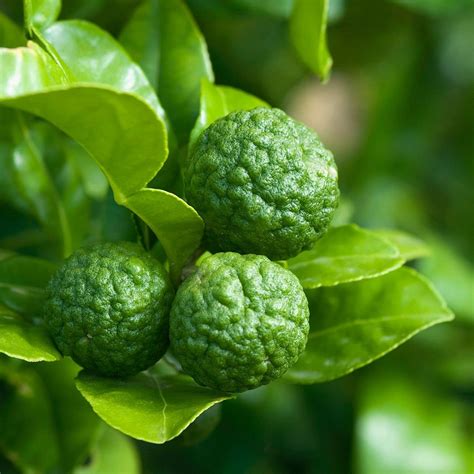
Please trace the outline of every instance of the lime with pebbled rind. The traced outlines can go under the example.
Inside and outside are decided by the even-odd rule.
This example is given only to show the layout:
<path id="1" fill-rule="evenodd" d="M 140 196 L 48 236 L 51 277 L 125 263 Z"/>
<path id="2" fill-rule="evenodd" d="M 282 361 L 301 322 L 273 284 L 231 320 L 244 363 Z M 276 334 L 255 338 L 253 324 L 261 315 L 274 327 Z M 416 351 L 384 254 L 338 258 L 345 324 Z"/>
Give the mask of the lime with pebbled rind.
<path id="1" fill-rule="evenodd" d="M 167 350 L 168 344 L 169 313 L 174 293 L 170 280 L 163 266 L 138 245 L 130 242 L 103 243 L 79 249 L 65 261 L 53 276 L 47 287 L 44 314 L 45 323 L 56 345 L 62 354 L 71 356 L 79 365 L 101 375 L 110 376 L 126 376 L 133 375 L 153 365 Z"/>
<path id="2" fill-rule="evenodd" d="M 198 212 L 206 223 L 205 244 L 211 251 L 231 251 L 266 255 L 273 260 L 283 260 L 297 255 L 303 250 L 308 249 L 326 232 L 338 203 L 339 195 L 336 166 L 331 152 L 325 148 L 313 130 L 291 118 L 281 110 L 260 107 L 247 111 L 233 112 L 211 124 L 201 135 L 192 149 L 185 168 L 184 178 L 186 199 Z"/>
<path id="3" fill-rule="evenodd" d="M 282 376 L 289 367 L 295 363 L 305 348 L 309 327 L 309 312 L 307 299 L 297 278 L 289 271 L 263 256 L 229 253 L 216 254 L 204 259 L 194 274 L 188 277 L 177 291 L 170 315 L 170 348 L 185 372 L 194 378 L 197 383 L 227 392 L 240 392 L 258 387 Z"/>

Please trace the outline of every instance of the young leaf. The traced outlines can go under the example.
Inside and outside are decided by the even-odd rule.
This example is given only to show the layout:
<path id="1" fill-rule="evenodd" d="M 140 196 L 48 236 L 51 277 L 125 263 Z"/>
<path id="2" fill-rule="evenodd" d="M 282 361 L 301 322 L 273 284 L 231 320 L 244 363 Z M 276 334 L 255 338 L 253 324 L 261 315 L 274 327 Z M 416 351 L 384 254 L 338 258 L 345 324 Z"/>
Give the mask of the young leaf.
<path id="1" fill-rule="evenodd" d="M 421 240 L 407 233 L 394 229 L 372 229 L 370 231 L 387 240 L 398 249 L 402 258 L 406 261 L 423 257 L 428 256 L 430 253 L 429 247 Z"/>
<path id="2" fill-rule="evenodd" d="M 202 413 L 213 405 L 231 397 L 227 395 L 196 385 L 189 376 L 181 375 L 160 376 L 147 372 L 132 378 L 122 380 L 98 377 L 82 370 L 79 375 L 77 381 L 77 388 L 92 406 L 95 412 L 111 426 L 137 439 L 160 444 L 176 437 Z"/>
<path id="3" fill-rule="evenodd" d="M 248 110 L 257 107 L 268 107 L 267 103 L 252 95 L 234 88 L 225 86 L 217 86 L 206 80 L 202 80 L 201 85 L 200 112 L 197 120 L 191 132 L 189 148 L 191 148 L 203 130 L 216 120 L 224 116 L 233 111 L 240 110 Z"/>
<path id="4" fill-rule="evenodd" d="M 335 379 L 367 364 L 394 349 L 420 331 L 438 323 L 453 320 L 453 315 L 437 292 L 426 279 L 411 269 L 403 268 L 378 278 L 327 288 L 322 288 L 308 292 L 308 299 L 311 313 L 309 338 L 305 351 L 297 363 L 287 372 L 286 379 L 296 383 L 314 383 Z"/>
<path id="5" fill-rule="evenodd" d="M 0 306 L 0 352 L 12 357 L 24 360 L 29 362 L 48 361 L 60 360 L 61 356 L 44 328 L 36 325 L 23 319 L 17 314 L 3 306 Z"/>
<path id="6" fill-rule="evenodd" d="M 87 465 L 78 467 L 72 472 L 75 474 L 94 474 L 115 473 L 138 474 L 141 472 L 139 455 L 135 446 L 129 438 L 110 428 L 106 428 L 100 437 L 97 443 L 90 453 L 90 461 Z"/>
<path id="7" fill-rule="evenodd" d="M 53 472 L 59 461 L 60 452 L 57 435 L 54 428 L 54 421 L 50 403 L 43 383 L 31 366 L 13 364 L 12 361 L 1 359 L 0 363 L 1 401 L 0 407 L 0 448 L 5 456 L 22 472 L 35 473 Z"/>
<path id="8" fill-rule="evenodd" d="M 59 15 L 61 8 L 61 0 L 24 0 L 25 22 L 27 29 L 29 29 L 34 27 L 40 29 L 48 26 L 56 20 Z"/>
<path id="9" fill-rule="evenodd" d="M 329 0 L 295 0 L 295 4 L 293 10 L 290 20 L 290 33 L 291 39 L 299 55 L 305 64 L 323 81 L 327 80 L 332 64 L 332 60 L 327 47 L 326 32 L 327 20 L 329 5 Z"/>
<path id="10" fill-rule="evenodd" d="M 30 318 L 39 311 L 42 305 L 44 296 L 43 292 L 46 285 L 55 270 L 56 266 L 50 262 L 36 258 L 12 254 L 5 254 L 2 259 L 0 255 L 0 303 Z"/>
<path id="11" fill-rule="evenodd" d="M 412 379 L 375 372 L 375 376 L 363 380 L 360 386 L 361 390 L 355 428 L 355 465 L 357 474 L 395 473 L 400 474 L 431 473 L 468 473 L 474 470 L 474 459 L 472 455 L 472 443 L 469 447 L 468 436 L 462 429 L 465 418 L 462 408 L 454 401 L 432 392 L 434 387 L 425 387 Z"/>
<path id="12" fill-rule="evenodd" d="M 394 270 L 402 265 L 404 261 L 396 248 L 384 239 L 369 231 L 360 228 L 355 225 L 347 225 L 329 229 L 325 236 L 318 241 L 311 250 L 303 252 L 296 257 L 288 260 L 288 267 L 299 279 L 304 288 L 315 288 L 323 286 L 333 286 L 338 284 L 376 277 Z"/>
<path id="13" fill-rule="evenodd" d="M 169 115 L 173 127 L 181 141 L 187 137 L 197 117 L 199 110 L 200 82 L 203 77 L 213 82 L 213 73 L 205 41 L 183 0 L 145 0 L 138 8 L 120 35 L 120 40 L 132 57 L 144 70 L 150 82 L 158 92 L 160 98 Z"/>

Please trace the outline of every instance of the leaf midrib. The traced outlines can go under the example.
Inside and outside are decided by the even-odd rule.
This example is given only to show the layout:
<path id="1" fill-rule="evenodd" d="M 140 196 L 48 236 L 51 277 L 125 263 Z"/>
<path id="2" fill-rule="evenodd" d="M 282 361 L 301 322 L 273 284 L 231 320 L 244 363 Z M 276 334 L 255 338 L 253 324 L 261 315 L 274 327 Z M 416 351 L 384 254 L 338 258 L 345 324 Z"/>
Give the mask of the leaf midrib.
<path id="1" fill-rule="evenodd" d="M 406 320 L 432 317 L 431 321 L 435 322 L 448 321 L 452 319 L 453 317 L 452 313 L 448 312 L 442 313 L 433 313 L 429 312 L 427 313 L 418 313 L 415 315 L 408 315 L 386 316 L 379 318 L 357 319 L 347 323 L 341 324 L 318 331 L 313 332 L 309 334 L 308 339 L 316 338 L 329 333 L 334 332 L 355 326 L 367 324 L 368 325 L 399 320 Z"/>

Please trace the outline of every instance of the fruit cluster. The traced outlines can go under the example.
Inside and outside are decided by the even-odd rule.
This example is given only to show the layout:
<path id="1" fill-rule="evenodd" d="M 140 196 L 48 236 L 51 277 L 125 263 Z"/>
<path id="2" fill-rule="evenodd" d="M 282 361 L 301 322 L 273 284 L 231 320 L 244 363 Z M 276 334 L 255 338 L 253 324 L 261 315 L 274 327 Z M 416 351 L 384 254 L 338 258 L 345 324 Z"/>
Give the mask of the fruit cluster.
<path id="1" fill-rule="evenodd" d="M 338 202 L 337 170 L 331 153 L 325 149 L 314 132 L 277 109 L 258 108 L 232 113 L 210 125 L 201 135 L 190 151 L 184 172 L 185 197 L 204 219 L 205 227 L 204 248 L 216 253 L 203 258 L 175 293 L 164 267 L 138 245 L 124 242 L 99 244 L 81 249 L 72 255 L 54 275 L 48 287 L 44 314 L 46 324 L 59 350 L 86 368 L 106 376 L 128 376 L 151 367 L 169 349 L 184 371 L 202 385 L 228 392 L 238 392 L 258 387 L 280 377 L 299 357 L 305 348 L 309 327 L 309 311 L 305 294 L 296 277 L 281 264 L 271 261 L 288 259 L 309 248 L 326 232 Z"/>

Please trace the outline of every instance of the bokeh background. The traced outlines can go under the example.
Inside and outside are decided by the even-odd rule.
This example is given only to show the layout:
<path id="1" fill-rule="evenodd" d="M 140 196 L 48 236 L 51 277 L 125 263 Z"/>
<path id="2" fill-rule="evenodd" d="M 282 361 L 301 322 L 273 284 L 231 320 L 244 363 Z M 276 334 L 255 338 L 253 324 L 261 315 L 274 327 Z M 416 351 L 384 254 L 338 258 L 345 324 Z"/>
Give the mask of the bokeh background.
<path id="1" fill-rule="evenodd" d="M 338 223 L 354 222 L 369 228 L 396 228 L 413 233 L 429 244 L 431 255 L 412 264 L 433 281 L 457 316 L 454 322 L 429 329 L 386 357 L 338 381 L 314 386 L 271 385 L 245 394 L 210 411 L 181 438 L 161 446 L 137 442 L 144 473 L 204 473 L 431 474 L 469 474 L 474 472 L 474 128 L 474 2 L 470 0 L 330 0 L 328 43 L 334 62 L 331 78 L 324 86 L 301 62 L 289 42 L 288 23 L 292 0 L 187 0 L 208 44 L 217 83 L 239 87 L 260 97 L 313 127 L 334 153 L 339 167 L 343 199 L 336 219 Z M 62 17 L 86 18 L 117 34 L 138 2 L 131 0 L 64 0 Z M 92 216 L 100 225 L 103 238 L 128 238 L 135 230 L 123 226 L 123 213 L 110 198 Z M 21 23 L 20 2 L 0 3 L 4 11 Z M 6 206 L 1 209 L 17 227 L 19 216 Z M 11 232 L 5 226 L 0 232 L 0 243 Z"/>

